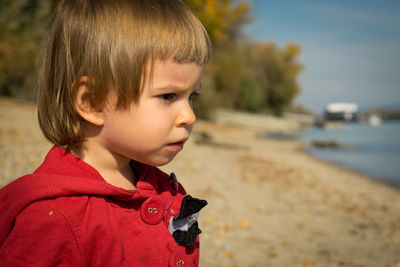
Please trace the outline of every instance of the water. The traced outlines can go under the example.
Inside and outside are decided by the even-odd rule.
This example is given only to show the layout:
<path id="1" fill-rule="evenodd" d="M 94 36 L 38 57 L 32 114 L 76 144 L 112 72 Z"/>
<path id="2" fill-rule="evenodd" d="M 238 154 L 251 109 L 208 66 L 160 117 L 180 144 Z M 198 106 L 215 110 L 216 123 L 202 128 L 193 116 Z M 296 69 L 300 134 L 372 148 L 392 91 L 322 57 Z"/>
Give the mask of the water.
<path id="1" fill-rule="evenodd" d="M 379 127 L 373 127 L 366 124 L 349 124 L 337 129 L 324 129 L 314 128 L 305 132 L 301 137 L 302 141 L 308 144 L 313 140 L 336 140 L 338 143 L 346 145 L 343 149 L 322 148 L 309 148 L 308 152 L 313 155 L 360 171 L 371 176 L 373 176 L 386 182 L 400 187 L 400 121 L 384 121 Z"/>

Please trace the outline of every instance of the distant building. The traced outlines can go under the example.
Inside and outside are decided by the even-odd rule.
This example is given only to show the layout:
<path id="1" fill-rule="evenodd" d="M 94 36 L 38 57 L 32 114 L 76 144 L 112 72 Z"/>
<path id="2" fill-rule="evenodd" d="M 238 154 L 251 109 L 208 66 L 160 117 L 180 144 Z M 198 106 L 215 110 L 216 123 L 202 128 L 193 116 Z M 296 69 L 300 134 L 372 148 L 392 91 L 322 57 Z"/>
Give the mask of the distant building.
<path id="1" fill-rule="evenodd" d="M 357 120 L 358 105 L 354 103 L 347 103 L 339 102 L 337 103 L 332 103 L 327 105 L 325 109 L 324 116 L 325 120 L 328 121 L 348 121 L 348 122 Z"/>

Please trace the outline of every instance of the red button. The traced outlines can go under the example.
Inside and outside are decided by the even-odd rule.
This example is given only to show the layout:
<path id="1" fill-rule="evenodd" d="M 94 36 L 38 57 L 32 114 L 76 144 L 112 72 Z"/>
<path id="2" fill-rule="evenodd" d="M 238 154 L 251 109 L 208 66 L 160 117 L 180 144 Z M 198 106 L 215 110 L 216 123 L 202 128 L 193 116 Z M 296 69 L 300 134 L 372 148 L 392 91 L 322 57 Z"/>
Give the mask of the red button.
<path id="1" fill-rule="evenodd" d="M 170 256 L 169 265 L 171 267 L 192 267 L 193 265 L 193 264 L 187 256 L 187 255 L 181 252 L 176 251 Z"/>
<path id="2" fill-rule="evenodd" d="M 164 214 L 164 206 L 162 202 L 159 198 L 149 198 L 142 204 L 141 209 L 141 217 L 144 222 L 148 224 L 154 225 L 159 223 L 163 218 Z"/>

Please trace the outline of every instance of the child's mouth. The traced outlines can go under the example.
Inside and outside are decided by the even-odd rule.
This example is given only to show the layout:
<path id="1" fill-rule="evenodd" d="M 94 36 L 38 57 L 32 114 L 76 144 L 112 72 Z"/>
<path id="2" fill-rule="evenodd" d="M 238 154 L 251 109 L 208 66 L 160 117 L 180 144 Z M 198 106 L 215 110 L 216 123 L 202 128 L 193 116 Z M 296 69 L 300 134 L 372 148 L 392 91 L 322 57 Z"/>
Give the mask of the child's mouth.
<path id="1" fill-rule="evenodd" d="M 174 142 L 176 143 L 171 143 L 166 146 L 171 150 L 176 151 L 181 151 L 183 149 L 184 143 L 185 142 Z"/>
<path id="2" fill-rule="evenodd" d="M 180 151 L 183 149 L 184 144 L 187 139 L 180 141 L 172 143 L 171 143 L 167 145 L 168 149 L 179 152 Z"/>

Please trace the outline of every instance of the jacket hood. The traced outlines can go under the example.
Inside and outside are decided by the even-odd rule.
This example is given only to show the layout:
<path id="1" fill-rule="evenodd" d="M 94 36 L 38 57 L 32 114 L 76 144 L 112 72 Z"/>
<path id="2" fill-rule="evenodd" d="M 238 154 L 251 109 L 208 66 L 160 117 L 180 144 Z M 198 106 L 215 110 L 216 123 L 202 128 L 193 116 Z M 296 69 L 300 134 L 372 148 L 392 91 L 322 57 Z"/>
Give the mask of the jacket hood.
<path id="1" fill-rule="evenodd" d="M 95 169 L 63 148 L 55 145 L 49 152 L 41 166 L 33 173 L 19 178 L 0 190 L 0 246 L 2 245 L 13 227 L 14 222 L 19 213 L 27 206 L 36 201 L 66 196 L 88 195 L 114 197 L 123 200 L 130 200 L 149 197 L 153 191 L 157 190 L 157 181 L 154 179 L 155 175 L 147 175 L 151 172 L 157 171 L 159 175 L 168 176 L 155 168 L 132 161 L 131 166 L 139 174 L 139 180 L 136 186 L 138 190 L 127 190 L 113 186 L 107 183 Z"/>

